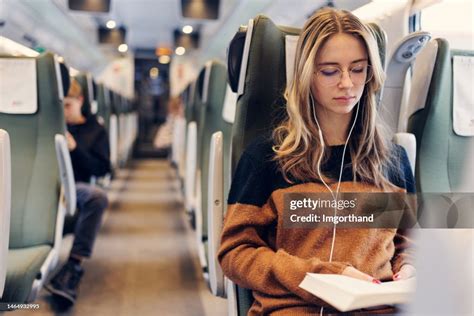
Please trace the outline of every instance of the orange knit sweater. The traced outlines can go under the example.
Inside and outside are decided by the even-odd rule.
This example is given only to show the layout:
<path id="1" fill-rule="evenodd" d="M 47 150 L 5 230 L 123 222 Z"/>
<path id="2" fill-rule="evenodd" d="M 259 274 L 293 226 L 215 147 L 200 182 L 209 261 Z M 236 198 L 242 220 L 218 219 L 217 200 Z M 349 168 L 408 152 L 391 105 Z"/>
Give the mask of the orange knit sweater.
<path id="1" fill-rule="evenodd" d="M 331 309 L 328 304 L 302 289 L 298 286 L 308 272 L 340 274 L 346 267 L 350 265 L 378 279 L 389 280 L 411 257 L 407 249 L 411 241 L 402 230 L 392 229 L 371 229 L 337 228 L 332 262 L 329 262 L 333 228 L 306 229 L 302 228 L 287 228 L 283 223 L 284 194 L 294 192 L 328 192 L 322 183 L 305 183 L 289 184 L 283 178 L 272 158 L 271 141 L 260 139 L 249 146 L 242 156 L 234 176 L 228 202 L 228 209 L 225 219 L 218 259 L 226 276 L 238 285 L 251 290 L 255 300 L 248 314 L 253 315 L 282 314 L 286 315 L 319 313 L 321 305 Z M 399 169 L 389 171 L 389 178 L 399 191 L 414 191 L 413 179 L 406 154 L 400 147 L 395 147 Z M 343 180 L 340 187 L 340 192 L 381 192 L 374 185 L 352 181 L 350 167 L 343 172 Z M 336 146 L 332 148 L 330 161 L 323 171 L 329 173 L 341 162 L 342 146 Z M 332 183 L 330 188 L 335 190 L 337 183 Z"/>

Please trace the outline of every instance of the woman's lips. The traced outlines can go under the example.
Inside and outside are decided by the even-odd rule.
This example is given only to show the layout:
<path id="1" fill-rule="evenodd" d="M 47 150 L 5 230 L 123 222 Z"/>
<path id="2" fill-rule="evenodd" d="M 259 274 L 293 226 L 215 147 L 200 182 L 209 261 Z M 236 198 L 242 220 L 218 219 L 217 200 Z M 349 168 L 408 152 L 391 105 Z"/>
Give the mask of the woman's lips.
<path id="1" fill-rule="evenodd" d="M 338 97 L 333 99 L 335 100 L 339 103 L 348 104 L 346 103 L 351 103 L 355 98 L 356 97 L 348 96 L 349 97 L 343 96 L 345 97 Z"/>
<path id="2" fill-rule="evenodd" d="M 351 100 L 355 98 L 354 96 L 343 96 L 341 97 L 337 97 L 333 99 L 340 100 Z"/>

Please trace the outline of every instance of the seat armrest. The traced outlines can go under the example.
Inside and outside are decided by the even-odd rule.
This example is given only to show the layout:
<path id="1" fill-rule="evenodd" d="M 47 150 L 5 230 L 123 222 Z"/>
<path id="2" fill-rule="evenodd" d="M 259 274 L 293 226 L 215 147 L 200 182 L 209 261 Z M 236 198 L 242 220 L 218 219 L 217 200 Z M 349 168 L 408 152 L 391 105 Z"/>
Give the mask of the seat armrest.
<path id="1" fill-rule="evenodd" d="M 401 146 L 406 150 L 410 164 L 411 168 L 413 174 L 415 174 L 416 156 L 416 139 L 414 135 L 415 134 L 407 133 L 403 133 L 402 132 L 394 134 L 393 138 L 393 142 Z"/>
<path id="2" fill-rule="evenodd" d="M 223 181 L 224 177 L 223 170 L 223 133 L 219 131 L 213 134 L 211 138 L 209 162 L 209 169 L 208 181 L 209 185 L 208 196 L 208 247 L 209 279 L 211 290 L 213 295 L 226 298 L 225 292 L 224 275 L 217 259 L 217 255 L 220 244 L 220 238 L 222 229 L 224 212 L 224 202 Z"/>
<path id="3" fill-rule="evenodd" d="M 227 278 L 225 278 L 225 284 L 227 296 L 228 306 L 227 311 L 228 311 L 227 315 L 230 316 L 239 316 L 239 311 L 237 293 L 236 285 L 230 280 Z"/>
<path id="4" fill-rule="evenodd" d="M 64 196 L 64 200 L 66 208 L 66 213 L 72 216 L 74 215 L 76 208 L 76 191 L 74 175 L 69 151 L 67 145 L 65 136 L 60 134 L 55 134 L 55 144 L 57 159 L 59 167 L 61 184 L 63 188 Z"/>
<path id="5" fill-rule="evenodd" d="M 0 298 L 2 297 L 6 280 L 7 262 L 9 243 L 10 224 L 11 204 L 11 161 L 10 142 L 8 133 L 5 131 L 0 129 Z"/>

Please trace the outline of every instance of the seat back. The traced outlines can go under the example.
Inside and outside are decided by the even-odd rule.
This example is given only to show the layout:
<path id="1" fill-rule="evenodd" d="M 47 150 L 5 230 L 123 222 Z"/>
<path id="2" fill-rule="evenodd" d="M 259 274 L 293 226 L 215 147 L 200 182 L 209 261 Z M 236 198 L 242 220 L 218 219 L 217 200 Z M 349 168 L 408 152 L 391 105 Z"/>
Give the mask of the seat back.
<path id="1" fill-rule="evenodd" d="M 232 128 L 231 168 L 233 173 L 242 154 L 249 143 L 261 134 L 271 131 L 286 115 L 283 93 L 286 86 L 285 35 L 295 36 L 299 34 L 300 30 L 295 28 L 279 26 L 275 25 L 268 17 L 260 15 L 249 21 L 247 29 L 241 29 L 230 45 L 228 58 L 229 76 L 232 90 L 238 94 L 234 123 Z M 252 292 L 246 289 L 236 286 L 236 295 L 227 293 L 228 297 L 237 297 L 238 315 L 246 315 L 253 301 Z"/>
<path id="2" fill-rule="evenodd" d="M 301 29 L 276 25 L 267 17 L 260 15 L 249 22 L 248 27 L 241 29 L 230 44 L 228 60 L 229 81 L 234 92 L 238 93 L 238 98 L 235 115 L 235 119 L 232 129 L 231 167 L 234 172 L 241 155 L 249 143 L 259 135 L 273 130 L 286 116 L 285 101 L 283 95 L 286 86 L 292 75 L 297 38 Z M 237 297 L 238 315 L 246 315 L 253 301 L 252 292 L 236 285 L 234 293 L 227 293 L 227 297 Z M 384 65 L 385 57 L 386 34 L 377 24 L 369 23 L 369 28 L 373 33 L 377 41 L 380 57 Z"/>
<path id="3" fill-rule="evenodd" d="M 36 58 L 14 57 L 4 57 L 2 61 L 8 60 L 12 62 L 22 61 L 35 64 L 36 77 L 27 79 L 37 83 L 37 110 L 29 114 L 20 114 L 0 113 L 0 126 L 9 132 L 11 140 L 12 168 L 12 191 L 10 241 L 10 248 L 21 248 L 45 244 L 53 246 L 59 197 L 59 189 L 58 184 L 59 174 L 56 157 L 55 144 L 55 134 L 65 134 L 65 124 L 62 99 L 62 91 L 59 91 L 58 77 L 59 67 L 53 54 L 44 54 Z"/>
<path id="4" fill-rule="evenodd" d="M 450 50 L 448 42 L 443 39 L 436 39 L 429 44 L 434 45 L 436 52 L 433 56 L 435 60 L 432 76 L 426 91 L 413 91 L 412 94 L 425 96 L 427 100 L 414 96 L 410 98 L 413 102 L 408 110 L 409 119 L 408 124 L 408 132 L 413 133 L 417 141 L 417 152 L 416 167 L 417 191 L 422 192 L 474 192 L 474 178 L 469 171 L 474 169 L 474 121 L 473 96 L 472 92 L 474 55 L 473 51 Z M 415 72 L 414 77 L 424 75 Z M 420 70 L 424 68 L 420 66 Z"/>
<path id="5" fill-rule="evenodd" d="M 11 202 L 11 158 L 9 136 L 7 132 L 1 129 L 0 130 L 0 298 L 2 297 L 4 289 L 7 270 L 7 262 L 10 226 L 10 216 L 11 212 L 10 208 Z"/>
<path id="6" fill-rule="evenodd" d="M 200 201 L 201 204 L 199 208 L 200 214 L 196 214 L 196 229 L 198 236 L 198 243 L 206 242 L 208 237 L 208 203 L 207 198 L 209 181 L 208 176 L 211 138 L 213 133 L 226 129 L 229 123 L 223 120 L 222 114 L 227 82 L 226 74 L 227 70 L 224 64 L 218 61 L 209 61 L 206 65 L 205 75 L 203 83 L 202 96 L 199 117 L 199 124 L 198 143 L 199 153 L 198 165 L 200 177 L 200 191 L 196 194 L 201 194 Z"/>
<path id="7" fill-rule="evenodd" d="M 227 87 L 222 112 L 220 117 L 221 121 L 221 125 L 217 132 L 212 134 L 210 149 L 209 167 L 207 204 L 208 214 L 208 258 L 209 284 L 212 293 L 217 296 L 226 298 L 226 281 L 222 270 L 217 259 L 218 248 L 219 250 L 224 215 L 227 208 L 227 196 L 230 189 L 231 175 L 230 163 L 231 155 L 231 147 L 232 125 L 234 121 L 237 96 L 228 85 Z"/>
<path id="8" fill-rule="evenodd" d="M 194 216 L 194 212 L 198 204 L 200 207 L 200 202 L 196 202 L 196 185 L 200 185 L 199 176 L 197 173 L 198 166 L 200 166 L 200 142 L 201 128 L 202 130 L 200 115 L 201 117 L 201 110 L 204 78 L 206 72 L 206 68 L 203 68 L 196 79 L 191 86 L 191 90 L 189 100 L 185 112 L 187 128 L 186 131 L 186 148 L 185 161 L 186 168 L 185 183 L 184 187 L 185 189 L 186 209 Z"/>
<path id="9" fill-rule="evenodd" d="M 94 100 L 93 91 L 93 84 L 91 75 L 87 73 L 81 73 L 74 77 L 77 81 L 81 87 L 83 96 L 84 97 L 82 109 L 82 114 L 86 117 L 88 117 L 94 114 L 93 107 Z"/>

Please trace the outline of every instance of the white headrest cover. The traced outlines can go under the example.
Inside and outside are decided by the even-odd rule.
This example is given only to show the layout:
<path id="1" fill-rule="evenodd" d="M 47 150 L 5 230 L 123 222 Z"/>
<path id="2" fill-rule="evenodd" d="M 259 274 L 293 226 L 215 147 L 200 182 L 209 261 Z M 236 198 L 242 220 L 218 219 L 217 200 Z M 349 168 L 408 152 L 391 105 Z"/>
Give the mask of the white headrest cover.
<path id="1" fill-rule="evenodd" d="M 0 113 L 17 114 L 32 114 L 36 112 L 38 107 L 37 100 L 37 85 L 36 60 L 31 58 L 1 58 L 0 63 Z"/>
<path id="2" fill-rule="evenodd" d="M 234 123 L 235 117 L 236 105 L 238 96 L 237 93 L 234 93 L 229 85 L 227 85 L 222 115 L 224 120 L 225 121 L 229 123 Z"/>
<path id="3" fill-rule="evenodd" d="M 409 100 L 406 114 L 408 118 L 417 111 L 425 107 L 427 97 L 438 49 L 438 43 L 432 39 L 420 53 L 415 62 L 413 68 L 413 74 L 411 87 Z"/>
<path id="4" fill-rule="evenodd" d="M 286 35 L 285 38 L 285 52 L 286 66 L 286 70 L 287 86 L 289 86 L 293 78 L 294 70 L 295 57 L 296 53 L 297 44 L 299 37 L 300 36 L 292 35 Z"/>
<path id="5" fill-rule="evenodd" d="M 240 96 L 244 93 L 245 85 L 245 80 L 247 69 L 248 60 L 250 51 L 250 46 L 252 38 L 253 32 L 254 20 L 250 19 L 248 23 L 244 45 L 241 64 L 239 77 L 237 94 Z"/>
<path id="6" fill-rule="evenodd" d="M 453 129 L 456 134 L 462 136 L 474 136 L 474 105 L 473 90 L 474 84 L 474 57 L 468 56 L 454 56 L 453 59 Z"/>

